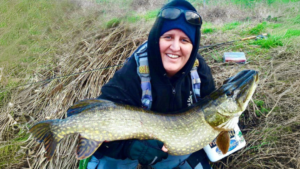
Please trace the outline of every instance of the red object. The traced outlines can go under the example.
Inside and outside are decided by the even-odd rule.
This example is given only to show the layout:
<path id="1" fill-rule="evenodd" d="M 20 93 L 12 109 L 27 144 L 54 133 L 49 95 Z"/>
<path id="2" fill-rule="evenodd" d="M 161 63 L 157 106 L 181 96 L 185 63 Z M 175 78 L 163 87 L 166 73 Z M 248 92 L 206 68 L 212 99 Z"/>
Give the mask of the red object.
<path id="1" fill-rule="evenodd" d="M 223 61 L 226 62 L 230 62 L 241 63 L 245 63 L 246 61 L 245 53 L 243 52 L 224 52 Z"/>

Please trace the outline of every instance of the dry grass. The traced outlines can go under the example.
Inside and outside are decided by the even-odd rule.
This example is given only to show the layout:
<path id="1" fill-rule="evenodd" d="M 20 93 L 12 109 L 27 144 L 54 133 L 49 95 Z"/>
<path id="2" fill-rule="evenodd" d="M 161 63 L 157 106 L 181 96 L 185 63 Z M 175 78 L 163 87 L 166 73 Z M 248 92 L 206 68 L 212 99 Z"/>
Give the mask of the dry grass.
<path id="1" fill-rule="evenodd" d="M 140 13 L 140 12 L 147 11 L 151 10 L 158 9 L 166 3 L 166 1 L 160 0 L 132 0 L 131 5 L 132 9 Z"/>
<path id="2" fill-rule="evenodd" d="M 35 82 L 55 77 L 78 73 L 67 77 L 21 87 L 13 90 L 10 99 L 5 102 L 0 110 L 0 157 L 0 168 L 75 168 L 78 164 L 74 153 L 77 141 L 77 136 L 72 135 L 61 141 L 51 162 L 47 162 L 44 156 L 44 148 L 33 140 L 27 132 L 29 126 L 39 121 L 47 119 L 62 118 L 66 117 L 66 109 L 77 101 L 88 98 L 94 98 L 100 95 L 101 86 L 107 82 L 120 67 L 113 67 L 108 69 L 98 69 L 111 66 L 122 64 L 138 45 L 145 41 L 152 23 L 141 22 L 132 25 L 122 24 L 116 27 L 108 29 L 103 28 L 76 31 L 75 27 L 71 32 L 80 37 L 68 42 L 63 42 L 55 56 L 56 66 L 51 69 L 39 67 L 29 81 Z M 298 42 L 285 41 L 283 46 L 269 49 L 261 49 L 260 46 L 250 45 L 246 42 L 240 42 L 211 49 L 200 50 L 200 52 L 211 67 L 216 84 L 220 86 L 225 79 L 244 69 L 254 69 L 260 71 L 260 83 L 251 103 L 240 119 L 240 126 L 247 143 L 245 148 L 222 160 L 213 164 L 213 168 L 300 168 L 300 118 L 298 104 L 300 100 L 299 78 L 300 80 L 299 65 L 300 46 Z M 232 7 L 230 11 L 221 5 L 213 7 L 205 7 L 206 12 L 202 17 L 219 26 L 229 22 L 242 20 L 247 16 L 254 18 L 253 22 L 240 25 L 239 28 L 252 27 L 270 13 L 278 16 L 282 15 L 279 9 L 259 10 L 262 12 L 249 11 L 243 15 L 238 12 L 243 12 L 239 7 Z M 212 34 L 207 34 L 203 36 L 201 44 L 206 45 L 241 38 L 237 30 L 226 31 L 226 33 L 219 31 Z M 244 51 L 250 62 L 244 65 L 223 63 L 211 56 L 221 56 L 226 51 Z M 91 18 L 86 24 L 90 26 L 99 24 L 99 20 Z M 256 101 L 263 101 L 262 105 L 257 104 Z M 8 160 L 10 163 L 1 163 Z M 285 10 L 286 5 L 280 9 Z M 91 71 L 86 73 L 80 73 L 84 71 Z M 95 8 L 95 14 L 99 14 Z M 287 23 L 282 20 L 283 25 Z"/>
<path id="3" fill-rule="evenodd" d="M 119 67 L 113 67 L 109 69 L 103 69 L 96 71 L 75 75 L 60 79 L 25 87 L 16 93 L 12 100 L 14 104 L 12 108 L 15 113 L 13 118 L 8 114 L 4 113 L 7 117 L 2 118 L 0 128 L 8 128 L 16 123 L 22 123 L 31 124 L 45 119 L 62 118 L 66 116 L 65 112 L 68 107 L 79 100 L 90 98 L 94 98 L 100 95 L 101 86 L 107 82 L 112 77 L 114 73 Z M 118 65 L 123 64 L 128 56 L 132 53 L 135 48 L 147 39 L 147 34 L 141 34 L 137 28 L 131 28 L 127 26 L 121 26 L 105 30 L 100 30 L 89 35 L 88 38 L 72 46 L 69 51 L 61 56 L 60 64 L 53 70 L 60 70 L 55 72 L 55 76 L 62 76 L 61 71 L 66 74 L 70 74 Z M 77 140 L 75 136 L 71 136 L 61 142 L 52 161 L 49 162 L 45 160 L 42 146 L 36 147 L 35 140 L 26 141 L 26 146 L 21 149 L 25 152 L 31 152 L 34 156 L 28 155 L 29 161 L 29 166 L 36 168 L 42 168 L 45 166 L 57 168 L 73 168 L 77 163 L 74 153 L 74 149 Z M 49 78 L 54 75 L 52 71 L 39 72 L 43 78 Z M 2 138 L 6 140 L 14 136 L 6 135 L 12 131 L 7 130 L 0 133 Z M 16 122 L 15 118 L 21 117 L 25 115 L 28 116 L 27 120 L 20 122 Z M 37 80 L 42 77 L 36 77 Z M 19 124 L 18 127 L 23 128 Z"/>

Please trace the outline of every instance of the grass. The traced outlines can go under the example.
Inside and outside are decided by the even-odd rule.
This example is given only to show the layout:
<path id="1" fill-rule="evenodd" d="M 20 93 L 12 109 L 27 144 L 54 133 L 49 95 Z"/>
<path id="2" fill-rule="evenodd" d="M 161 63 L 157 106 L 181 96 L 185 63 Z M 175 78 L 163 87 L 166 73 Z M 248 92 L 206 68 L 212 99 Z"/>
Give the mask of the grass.
<path id="1" fill-rule="evenodd" d="M 299 0 L 229 0 L 233 3 L 237 5 L 239 5 L 246 8 L 251 8 L 256 7 L 254 6 L 258 3 L 263 3 L 269 5 L 273 5 L 275 3 L 284 3 L 299 2 Z"/>
<path id="2" fill-rule="evenodd" d="M 41 57 L 47 54 L 47 60 L 51 59 L 53 48 L 50 47 L 56 42 L 62 40 L 62 35 L 60 31 L 64 26 L 62 22 L 59 26 L 58 23 L 62 21 L 63 16 L 65 16 L 64 9 L 59 8 L 57 1 L 48 1 L 44 0 L 38 1 L 21 0 L 23 1 L 11 0 L 3 0 L 1 3 L 0 14 L 0 21 L 1 25 L 0 32 L 0 65 L 6 65 L 3 67 L 5 73 L 18 78 L 18 74 L 32 73 L 36 68 L 38 64 L 43 64 L 45 58 Z M 53 27 L 55 23 L 55 28 Z"/>
<path id="3" fill-rule="evenodd" d="M 267 24 L 266 22 L 264 22 L 257 24 L 255 27 L 251 28 L 248 32 L 248 34 L 253 35 L 258 35 L 265 32 Z"/>
<path id="4" fill-rule="evenodd" d="M 106 28 L 109 28 L 107 29 L 118 26 L 120 24 L 121 20 L 118 18 L 114 18 L 110 20 L 106 23 Z"/>
<path id="5" fill-rule="evenodd" d="M 205 22 L 205 24 L 204 22 L 201 28 L 201 32 L 204 34 L 210 34 L 216 32 L 217 32 L 218 28 L 213 25 L 213 24 L 209 22 Z"/>
<path id="6" fill-rule="evenodd" d="M 296 16 L 298 17 L 293 18 L 293 23 L 296 24 L 300 24 L 300 15 Z"/>
<path id="7" fill-rule="evenodd" d="M 150 20 L 156 18 L 157 14 L 158 16 L 159 10 L 153 10 L 151 11 L 147 11 L 145 15 L 142 16 L 142 18 L 144 18 L 146 20 Z"/>
<path id="8" fill-rule="evenodd" d="M 10 101 L 11 94 L 11 90 L 13 89 L 17 86 L 18 86 L 19 83 L 15 82 L 12 82 L 10 79 L 8 83 L 5 87 L 1 86 L 0 89 L 0 107 L 4 107 L 7 102 L 8 104 L 9 99 Z"/>
<path id="9" fill-rule="evenodd" d="M 12 164 L 16 164 L 20 162 L 20 159 L 22 159 L 25 157 L 25 153 L 18 153 L 21 149 L 20 145 L 21 146 L 24 145 L 24 142 L 27 141 L 30 136 L 30 133 L 26 133 L 28 132 L 22 129 L 21 128 L 17 134 L 16 133 L 17 137 L 9 141 L 9 143 L 0 147 L 0 167 L 2 166 L 6 166 Z M 8 159 L 10 160 L 7 160 Z"/>
<path id="10" fill-rule="evenodd" d="M 125 22 L 126 21 L 130 23 L 135 23 L 141 20 L 148 21 L 155 19 L 158 14 L 159 10 L 149 10 L 151 11 L 146 11 L 146 13 L 144 14 L 139 14 L 135 12 L 132 12 L 130 15 L 126 16 Z"/>
<path id="11" fill-rule="evenodd" d="M 64 1 L 60 2 L 56 1 L 38 0 L 30 1 L 32 0 L 2 0 L 0 6 L 0 67 L 3 71 L 0 80 L 0 107 L 7 103 L 11 95 L 11 89 L 27 82 L 30 77 L 37 68 L 49 62 L 54 65 L 53 59 L 55 59 L 56 45 L 57 44 L 67 40 L 65 34 L 70 30 L 67 24 L 66 18 L 67 14 L 64 12 L 74 10 L 74 6 Z M 65 6 L 68 5 L 68 8 L 63 8 L 60 6 Z"/>
<path id="12" fill-rule="evenodd" d="M 285 35 L 284 34 L 284 38 L 287 38 L 296 37 L 300 36 L 300 29 L 298 30 L 294 30 L 288 29 Z"/>
<path id="13" fill-rule="evenodd" d="M 272 29 L 280 28 L 283 27 L 283 24 L 272 24 L 271 28 L 272 26 Z"/>
<path id="14" fill-rule="evenodd" d="M 273 48 L 279 46 L 283 46 L 282 37 L 278 37 L 274 36 L 276 37 L 270 37 L 266 39 L 259 40 L 252 42 L 249 43 L 252 45 L 259 45 L 263 48 L 267 48 L 268 49 Z"/>
<path id="15" fill-rule="evenodd" d="M 216 51 L 216 53 L 212 53 L 211 57 L 217 62 L 219 62 L 217 63 L 223 62 L 223 56 L 219 55 Z"/>
<path id="16" fill-rule="evenodd" d="M 9 115 L 15 120 L 24 114 L 39 120 L 49 116 L 53 118 L 62 117 L 69 105 L 82 98 L 90 98 L 100 92 L 101 85 L 109 80 L 111 76 L 107 69 L 101 73 L 80 79 L 80 76 L 64 80 L 57 80 L 58 84 L 63 84 L 63 89 L 52 96 L 56 83 L 55 81 L 42 85 L 24 86 L 21 94 L 15 87 L 26 82 L 32 82 L 46 79 L 54 75 L 59 76 L 68 72 L 89 70 L 104 65 L 120 64 L 124 59 L 123 53 L 128 52 L 144 41 L 148 32 L 141 32 L 145 22 L 152 22 L 158 12 L 157 8 L 141 12 L 133 11 L 129 6 L 133 1 L 127 0 L 125 4 L 104 0 L 97 0 L 99 10 L 89 10 L 84 14 L 76 5 L 65 2 L 42 0 L 2 0 L 0 7 L 0 68 L 4 68 L 1 73 L 0 102 L 1 113 L 7 116 Z M 225 5 L 229 5 L 227 9 L 232 11 L 231 7 L 237 7 L 245 18 L 226 18 L 227 15 L 222 15 L 226 20 L 220 23 L 220 16 L 211 16 L 219 22 L 204 22 L 202 29 L 203 35 L 201 41 L 204 45 L 213 44 L 265 33 L 270 33 L 269 39 L 241 41 L 220 46 L 200 52 L 211 67 L 215 81 L 218 86 L 228 77 L 243 69 L 254 69 L 260 71 L 260 83 L 256 93 L 253 97 L 254 104 L 250 103 L 247 109 L 240 118 L 240 122 L 244 127 L 243 134 L 247 143 L 247 147 L 220 162 L 214 163 L 214 168 L 279 168 L 283 166 L 295 169 L 298 163 L 294 160 L 295 154 L 299 154 L 299 150 L 294 148 L 294 144 L 300 136 L 298 132 L 299 124 L 298 96 L 300 92 L 294 79 L 299 79 L 298 47 L 300 15 L 285 7 L 289 5 L 293 6 L 293 11 L 298 11 L 297 1 L 279 0 L 250 1 L 226 0 Z M 10 167 L 21 162 L 25 153 L 17 154 L 22 151 L 22 144 L 28 137 L 26 123 L 18 121 L 19 132 L 10 130 L 14 123 L 10 123 L 4 133 L 11 137 L 3 137 L 5 144 L 0 141 L 0 167 Z M 234 51 L 246 52 L 247 64 L 224 64 L 222 60 L 223 52 Z M 140 24 L 135 33 L 124 27 L 123 24 L 133 23 Z M 252 14 L 257 3 L 264 15 Z M 287 157 L 287 161 L 268 155 L 267 153 L 273 154 L 282 153 L 280 157 Z M 209 0 L 204 8 L 209 9 L 211 4 L 221 2 L 217 0 Z M 203 7 L 202 1 L 190 0 L 199 7 Z M 7 107 L 8 102 L 17 103 L 13 108 Z M 278 7 L 286 13 L 276 13 Z M 51 163 L 55 169 L 56 163 L 59 157 Z M 31 163 L 39 158 L 31 157 Z M 28 91 L 28 98 L 22 95 Z M 119 53 L 111 49 L 118 48 Z M 76 162 L 72 161 L 66 168 Z M 269 113 L 271 113 L 269 117 L 264 117 Z M 64 150 L 58 153 L 65 154 Z M 112 6 L 107 9 L 105 5 Z M 115 31 L 108 30 L 113 27 Z M 110 12 L 116 13 L 110 16 Z M 107 59 L 103 63 L 102 58 Z M 294 137 L 287 133 L 293 133 Z M 36 156 L 42 157 L 42 153 Z M 135 0 L 136 4 L 141 1 Z M 107 43 L 105 48 L 103 42 Z M 91 60 L 95 61 L 93 66 Z M 69 156 L 65 159 L 70 160 Z"/>
<path id="17" fill-rule="evenodd" d="M 211 33 L 216 32 L 216 29 L 214 28 L 205 28 L 203 29 L 202 30 L 203 35 L 204 34 L 208 34 Z"/>
<path id="18" fill-rule="evenodd" d="M 265 104 L 263 100 L 254 100 L 254 102 L 259 109 L 255 111 L 256 114 L 259 118 L 263 113 L 265 115 L 266 114 L 271 110 L 267 108 L 266 109 Z"/>
<path id="19" fill-rule="evenodd" d="M 230 30 L 236 29 L 240 24 L 241 26 L 241 22 L 231 22 L 233 23 L 228 23 L 224 24 L 223 28 L 222 29 L 224 32 Z"/>

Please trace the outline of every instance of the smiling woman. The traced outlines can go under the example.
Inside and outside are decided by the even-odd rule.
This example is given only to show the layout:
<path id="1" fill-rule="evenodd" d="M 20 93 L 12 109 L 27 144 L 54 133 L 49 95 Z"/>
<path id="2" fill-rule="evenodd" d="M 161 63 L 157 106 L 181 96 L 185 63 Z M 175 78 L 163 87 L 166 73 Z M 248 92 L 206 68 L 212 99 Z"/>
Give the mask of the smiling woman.
<path id="1" fill-rule="evenodd" d="M 132 55 L 126 63 L 101 90 L 102 94 L 98 98 L 139 107 L 159 113 L 168 114 L 176 114 L 180 110 L 186 108 L 209 94 L 216 89 L 214 83 L 209 67 L 198 53 L 200 41 L 200 29 L 202 21 L 200 16 L 192 5 L 188 1 L 182 0 L 173 0 L 167 4 L 161 9 L 151 30 L 148 37 L 148 41 L 141 45 Z M 156 140 L 124 140 L 122 141 L 104 142 L 95 153 L 88 164 L 88 168 L 106 169 L 107 168 L 133 168 L 139 164 L 144 165 L 151 165 L 155 168 L 195 168 L 195 165 L 190 165 L 182 162 L 188 159 L 198 166 L 200 160 L 189 158 L 191 154 L 179 156 L 168 155 L 167 150 L 163 142 Z M 193 157 L 202 157 L 201 164 L 204 169 L 210 168 L 207 157 L 203 150 L 199 150 Z"/>

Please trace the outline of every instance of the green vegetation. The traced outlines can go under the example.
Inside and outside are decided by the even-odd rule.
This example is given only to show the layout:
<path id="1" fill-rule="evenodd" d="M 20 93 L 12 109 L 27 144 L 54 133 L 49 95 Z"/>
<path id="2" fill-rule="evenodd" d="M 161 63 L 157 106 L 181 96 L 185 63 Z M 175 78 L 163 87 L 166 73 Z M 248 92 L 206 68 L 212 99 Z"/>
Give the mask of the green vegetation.
<path id="1" fill-rule="evenodd" d="M 136 23 L 137 22 L 141 19 L 140 16 L 128 16 L 126 20 L 128 21 L 126 22 L 132 23 Z"/>
<path id="2" fill-rule="evenodd" d="M 295 25 L 296 24 L 300 24 L 300 15 L 297 16 L 297 17 L 293 19 Z"/>
<path id="3" fill-rule="evenodd" d="M 10 99 L 11 95 L 11 89 L 12 89 L 17 86 L 18 83 L 13 82 L 9 82 L 5 88 L 1 86 L 0 89 L 0 107 L 3 107 L 7 102 Z"/>
<path id="4" fill-rule="evenodd" d="M 300 30 L 294 30 L 288 29 L 285 35 L 284 34 L 284 38 L 287 38 L 296 37 L 300 36 Z"/>
<path id="5" fill-rule="evenodd" d="M 254 100 L 254 102 L 259 109 L 260 110 L 256 110 L 255 112 L 258 117 L 262 115 L 260 114 L 266 114 L 271 110 L 267 108 L 266 109 L 265 104 L 263 100 Z"/>
<path id="6" fill-rule="evenodd" d="M 219 55 L 216 51 L 215 53 L 212 53 L 211 57 L 217 62 L 219 62 L 217 63 L 223 62 L 223 56 Z"/>
<path id="7" fill-rule="evenodd" d="M 17 134 L 18 137 L 15 138 L 9 141 L 9 144 L 2 146 L 0 146 L 0 167 L 3 166 L 5 166 L 7 164 L 11 164 L 18 163 L 20 159 L 21 159 L 26 155 L 23 153 L 24 154 L 20 153 L 17 152 L 21 149 L 20 146 L 30 137 L 30 133 L 26 133 L 28 132 L 22 129 L 21 128 Z M 8 161 L 2 160 L 1 159 L 5 157 L 8 157 L 5 159 L 9 159 Z"/>
<path id="8" fill-rule="evenodd" d="M 273 48 L 279 46 L 283 46 L 282 37 L 276 36 L 272 36 L 266 39 L 262 39 L 252 42 L 248 43 L 254 45 L 259 45 L 263 48 L 267 48 L 268 49 Z"/>
<path id="9" fill-rule="evenodd" d="M 224 31 L 232 30 L 236 28 L 240 25 L 242 24 L 239 22 L 231 22 L 233 23 L 224 24 L 224 27 L 221 29 Z"/>
<path id="10" fill-rule="evenodd" d="M 253 149 L 257 151 L 258 150 L 263 146 L 269 144 L 269 142 L 262 142 L 262 143 L 256 146 L 254 146 L 246 148 L 248 150 Z"/>
<path id="11" fill-rule="evenodd" d="M 146 20 L 148 20 L 156 18 L 156 17 L 158 14 L 159 10 L 155 10 L 151 11 L 147 11 L 147 13 L 141 17 L 144 18 Z"/>
<path id="12" fill-rule="evenodd" d="M 204 28 L 203 30 L 202 28 L 202 33 L 205 34 L 216 32 L 216 29 L 212 28 Z"/>
<path id="13" fill-rule="evenodd" d="M 56 42 L 61 42 L 67 40 L 63 38 L 64 34 L 61 32 L 66 32 L 70 28 L 66 25 L 69 22 L 63 18 L 68 14 L 64 13 L 66 9 L 59 7 L 65 3 L 63 2 L 42 0 L 38 1 L 22 0 L 24 1 L 10 0 L 2 0 L 0 7 L 0 64 L 5 74 L 9 74 L 17 79 L 20 76 L 25 77 L 26 73 L 32 73 L 39 64 L 45 63 L 45 60 L 53 59 L 53 57 L 55 50 L 53 47 Z M 70 10 L 73 8 L 70 5 Z"/>
<path id="14" fill-rule="evenodd" d="M 153 11 L 148 11 L 144 14 L 137 14 L 136 12 L 132 12 L 130 15 L 126 16 L 125 22 L 126 21 L 130 23 L 135 23 L 141 20 L 150 21 L 148 20 L 155 19 L 158 14 L 159 10 L 151 10 Z"/>
<path id="15" fill-rule="evenodd" d="M 121 20 L 117 18 L 114 18 L 112 19 L 106 23 L 106 28 L 110 28 L 118 26 L 120 24 Z"/>
<path id="16" fill-rule="evenodd" d="M 245 8 L 251 8 L 256 7 L 254 6 L 258 3 L 263 3 L 269 5 L 271 5 L 275 3 L 286 3 L 295 2 L 299 2 L 300 0 L 230 0 L 231 3 L 238 5 Z"/>
<path id="17" fill-rule="evenodd" d="M 265 22 L 263 22 L 250 29 L 248 33 L 252 35 L 257 35 L 263 33 L 264 33 L 265 29 L 266 29 L 267 23 Z"/>
<path id="18" fill-rule="evenodd" d="M 283 24 L 273 24 L 270 26 L 274 29 L 278 28 L 283 27 Z"/>

